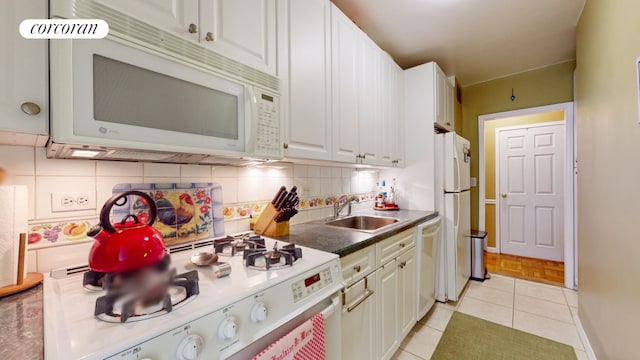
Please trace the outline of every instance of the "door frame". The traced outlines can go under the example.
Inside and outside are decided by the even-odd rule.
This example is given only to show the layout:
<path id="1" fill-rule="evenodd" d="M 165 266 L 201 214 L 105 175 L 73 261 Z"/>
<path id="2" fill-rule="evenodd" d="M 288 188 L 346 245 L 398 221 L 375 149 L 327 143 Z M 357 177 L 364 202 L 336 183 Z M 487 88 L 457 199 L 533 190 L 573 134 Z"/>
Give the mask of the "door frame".
<path id="1" fill-rule="evenodd" d="M 478 183 L 479 197 L 478 222 L 479 230 L 485 231 L 485 204 L 490 203 L 496 203 L 496 199 L 485 199 L 485 165 L 484 122 L 505 117 L 513 117 L 551 111 L 564 110 L 565 114 L 565 174 L 564 217 L 565 221 L 564 232 L 564 268 L 565 288 L 576 289 L 575 275 L 577 263 L 575 228 L 576 221 L 575 212 L 575 186 L 573 168 L 575 161 L 574 141 L 575 137 L 574 106 L 573 101 L 556 104 L 522 109 L 482 115 L 478 116 L 479 168 L 479 176 Z M 486 248 L 490 252 L 497 252 L 497 248 Z M 500 245 L 496 239 L 496 246 Z"/>
<path id="2" fill-rule="evenodd" d="M 501 253 L 500 230 L 501 232 L 500 221 L 500 202 L 497 197 L 498 197 L 500 181 L 500 163 L 499 158 L 500 154 L 499 149 L 500 144 L 499 141 L 499 134 L 501 131 L 505 131 L 538 127 L 564 125 L 566 133 L 566 120 L 559 121 L 553 121 L 529 124 L 510 126 L 499 127 L 495 129 L 494 139 L 495 149 L 495 158 L 494 162 L 495 166 L 495 195 L 496 193 L 495 206 L 496 211 L 495 219 L 496 235 L 495 233 L 496 245 L 495 249 L 497 253 Z M 563 196 L 563 207 L 566 200 L 567 200 L 566 196 Z M 566 154 L 564 154 L 565 160 L 565 168 L 567 161 Z M 565 219 L 563 226 L 567 226 L 567 222 Z M 566 245 L 562 252 L 566 251 Z M 565 231 L 563 235 L 567 235 Z M 565 215 L 566 217 L 566 211 L 564 211 Z M 566 180 L 565 182 L 564 181 L 566 187 Z"/>

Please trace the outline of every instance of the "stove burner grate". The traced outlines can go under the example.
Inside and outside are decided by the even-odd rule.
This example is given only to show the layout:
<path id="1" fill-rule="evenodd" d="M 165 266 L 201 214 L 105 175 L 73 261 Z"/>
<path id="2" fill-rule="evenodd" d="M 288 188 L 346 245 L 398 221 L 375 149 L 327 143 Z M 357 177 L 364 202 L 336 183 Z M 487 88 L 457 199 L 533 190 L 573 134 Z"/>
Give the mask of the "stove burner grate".
<path id="1" fill-rule="evenodd" d="M 299 248 L 292 244 L 285 245 L 278 249 L 277 241 L 272 251 L 268 251 L 264 248 L 256 249 L 247 249 L 243 254 L 243 258 L 245 261 L 245 266 L 255 269 L 262 270 L 278 269 L 292 266 L 302 258 L 302 249 Z"/>
<path id="2" fill-rule="evenodd" d="M 264 238 L 258 235 L 250 236 L 246 235 L 240 236 L 228 236 L 222 239 L 214 240 L 214 249 L 216 254 L 224 256 L 234 256 L 248 250 L 263 249 L 266 247 Z"/>
<path id="3" fill-rule="evenodd" d="M 91 271 L 85 273 L 83 281 L 84 287 L 94 291 L 99 286 L 107 291 L 106 295 L 96 298 L 94 316 L 106 322 L 115 322 L 138 321 L 168 313 L 192 300 L 199 294 L 198 277 L 198 272 L 194 270 L 176 276 L 176 268 L 168 269 L 170 258 L 168 254 L 160 263 L 125 273 L 102 273 Z"/>

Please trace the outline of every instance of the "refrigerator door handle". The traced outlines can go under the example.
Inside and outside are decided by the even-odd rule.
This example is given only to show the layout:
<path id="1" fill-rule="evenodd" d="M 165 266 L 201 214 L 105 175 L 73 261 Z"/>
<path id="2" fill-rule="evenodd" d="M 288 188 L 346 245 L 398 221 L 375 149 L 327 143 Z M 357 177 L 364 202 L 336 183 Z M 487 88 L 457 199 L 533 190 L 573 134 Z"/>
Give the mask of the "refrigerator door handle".
<path id="1" fill-rule="evenodd" d="M 460 181 L 459 166 L 460 168 L 459 160 L 457 156 L 454 156 L 453 173 L 453 181 L 454 191 L 458 191 L 461 190 L 460 187 Z"/>
<path id="2" fill-rule="evenodd" d="M 460 213 L 460 194 L 456 193 L 454 194 L 453 195 L 454 199 L 453 203 L 454 207 L 454 225 L 457 229 L 459 223 Z"/>

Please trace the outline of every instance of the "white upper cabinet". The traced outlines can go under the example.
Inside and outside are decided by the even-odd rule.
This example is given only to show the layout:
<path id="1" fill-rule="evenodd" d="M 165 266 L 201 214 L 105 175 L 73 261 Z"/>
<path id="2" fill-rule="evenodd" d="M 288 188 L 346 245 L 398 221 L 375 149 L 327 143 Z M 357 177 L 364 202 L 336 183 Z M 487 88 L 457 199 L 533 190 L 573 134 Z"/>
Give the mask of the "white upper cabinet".
<path id="1" fill-rule="evenodd" d="M 331 160 L 332 156 L 331 145 L 331 29 L 330 0 L 280 0 L 278 4 L 278 64 L 283 96 L 282 106 L 285 120 L 284 131 L 284 139 L 285 156 L 310 159 Z"/>
<path id="2" fill-rule="evenodd" d="M 199 37 L 199 0 L 93 0 L 96 2 L 112 8 L 132 17 L 136 18 L 156 27 L 179 35 L 194 41 L 198 41 Z"/>
<path id="3" fill-rule="evenodd" d="M 381 60 L 384 54 L 380 48 L 363 33 L 360 49 L 359 73 L 360 77 L 359 84 L 359 143 L 360 153 L 363 163 L 378 165 L 383 165 L 380 156 L 383 144 L 382 137 L 385 136 L 382 126 L 382 118 L 381 93 L 380 81 L 382 73 Z"/>
<path id="4" fill-rule="evenodd" d="M 419 65 L 404 71 L 404 86 L 406 93 L 402 96 L 405 100 L 406 120 L 412 123 L 411 127 L 415 127 L 414 123 L 433 122 L 435 127 L 445 131 L 454 131 L 454 109 L 453 105 L 454 97 L 454 88 L 451 82 L 435 62 L 431 62 L 425 64 Z M 408 136 L 411 129 L 406 129 Z"/>
<path id="5" fill-rule="evenodd" d="M 94 0 L 152 25 L 194 41 L 222 55 L 266 73 L 276 75 L 277 66 L 276 59 L 276 0 L 112 0 Z"/>
<path id="6" fill-rule="evenodd" d="M 454 131 L 454 110 L 453 101 L 454 87 L 442 70 L 434 63 L 435 68 L 436 88 L 435 94 L 436 98 L 435 117 L 435 126 L 436 126 L 446 131 Z"/>
<path id="7" fill-rule="evenodd" d="M 267 73 L 275 75 L 277 70 L 276 57 L 276 0 L 200 0 L 200 25 L 199 38 L 202 44 L 217 52 L 235 60 Z"/>
<path id="8" fill-rule="evenodd" d="M 380 85 L 381 93 L 380 103 L 382 104 L 382 116 L 381 125 L 384 131 L 381 137 L 382 144 L 380 157 L 381 161 L 381 165 L 390 166 L 402 166 L 404 155 L 404 128 L 403 113 L 404 107 L 400 105 L 404 88 L 403 81 L 403 70 L 395 63 L 391 57 L 385 54 L 382 60 L 382 81 Z"/>
<path id="9" fill-rule="evenodd" d="M 33 1 L 0 1 L 0 29 L 2 33 L 0 37 L 0 46 L 3 50 L 0 55 L 0 143 L 5 144 L 44 146 L 48 138 L 49 114 L 48 87 L 48 45 L 47 40 L 29 40 L 22 38 L 18 31 L 19 23 L 25 19 L 48 18 L 47 1 Z"/>
<path id="10" fill-rule="evenodd" d="M 331 29 L 332 35 L 332 88 L 333 160 L 348 162 L 354 162 L 360 158 L 359 147 L 359 61 L 360 43 L 362 34 L 355 24 L 334 5 L 332 5 L 332 25 Z"/>
<path id="11" fill-rule="evenodd" d="M 399 128 L 401 115 L 398 102 L 401 68 L 345 15 L 336 7 L 332 5 L 332 104 L 333 160 L 344 162 L 388 166 L 397 166 L 399 157 L 396 147 L 400 141 L 401 128 Z"/>

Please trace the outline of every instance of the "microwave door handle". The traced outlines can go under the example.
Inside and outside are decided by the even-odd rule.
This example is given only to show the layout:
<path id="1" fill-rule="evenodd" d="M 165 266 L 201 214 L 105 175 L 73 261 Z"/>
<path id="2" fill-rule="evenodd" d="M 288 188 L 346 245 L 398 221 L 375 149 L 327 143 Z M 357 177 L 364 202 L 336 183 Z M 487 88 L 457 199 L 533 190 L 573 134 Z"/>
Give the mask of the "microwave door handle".
<path id="1" fill-rule="evenodd" d="M 245 151 L 253 153 L 255 145 L 257 133 L 257 98 L 253 87 L 246 85 L 244 86 L 245 92 L 245 104 L 248 104 L 245 108 L 245 120 L 246 148 L 250 151 Z"/>

